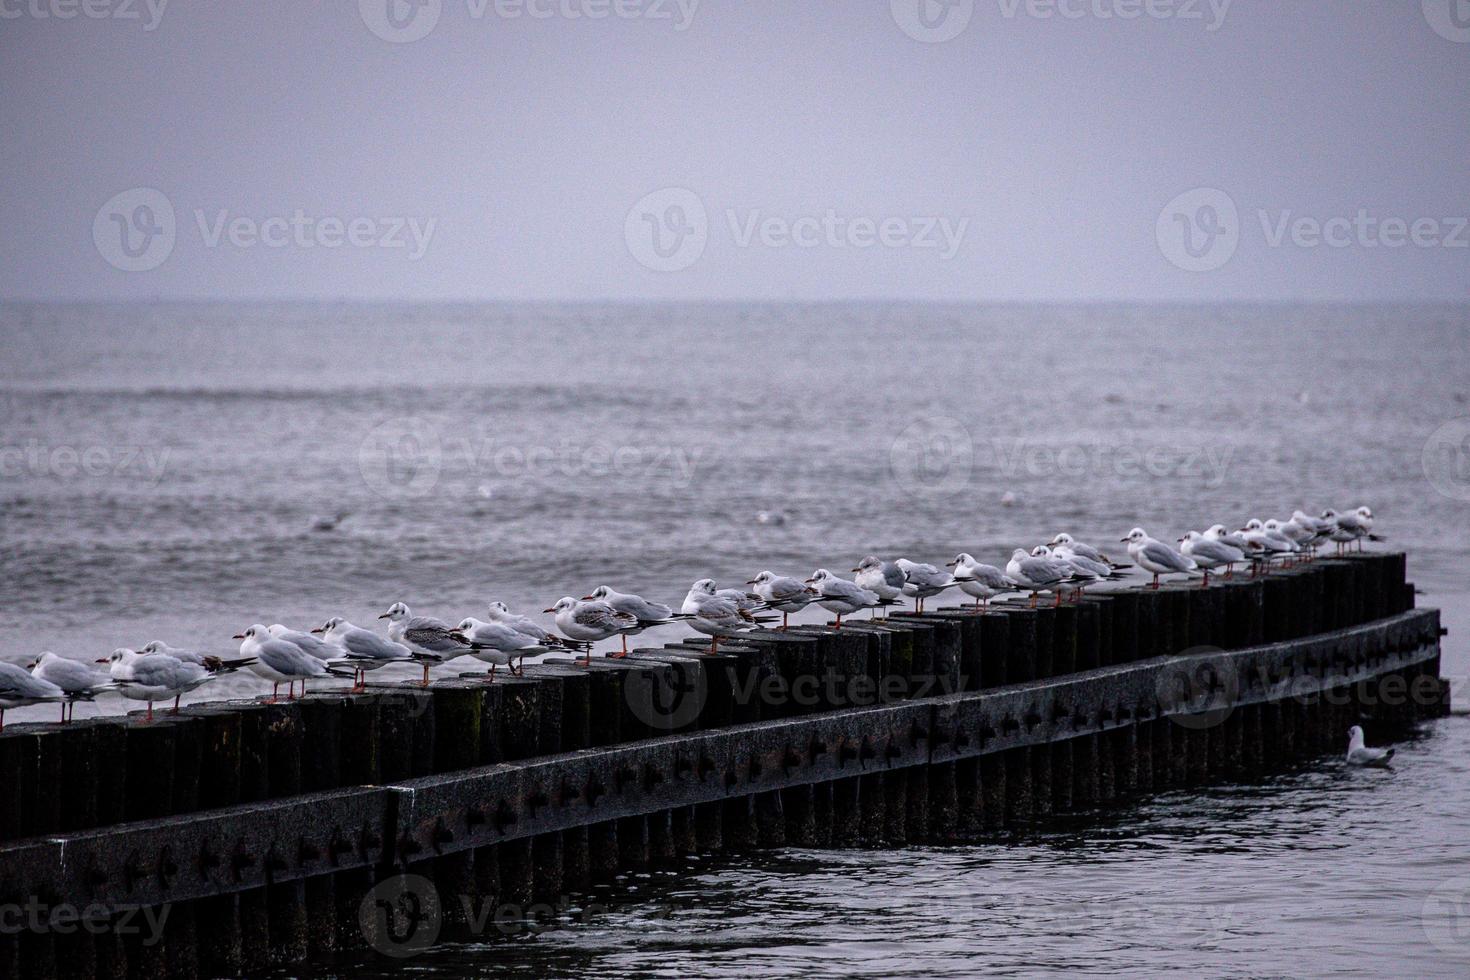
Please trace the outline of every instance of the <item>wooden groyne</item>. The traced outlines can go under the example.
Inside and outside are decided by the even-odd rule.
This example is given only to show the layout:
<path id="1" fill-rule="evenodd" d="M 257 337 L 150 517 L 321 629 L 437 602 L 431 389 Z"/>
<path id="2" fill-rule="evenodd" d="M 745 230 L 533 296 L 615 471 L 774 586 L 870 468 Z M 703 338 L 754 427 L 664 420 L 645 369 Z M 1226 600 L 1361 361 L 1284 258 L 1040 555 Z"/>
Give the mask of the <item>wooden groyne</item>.
<path id="1" fill-rule="evenodd" d="M 60 726 L 12 725 L 0 737 L 0 977 L 188 977 L 244 974 L 349 949 L 401 953 L 428 934 L 381 917 L 401 881 L 430 881 L 443 908 L 413 913 L 448 939 L 477 930 L 466 909 L 554 907 L 598 882 L 697 853 L 722 854 L 772 846 L 855 847 L 969 839 L 1042 825 L 1052 814 L 1088 810 L 1167 789 L 1246 779 L 1345 749 L 1347 727 L 1362 723 L 1376 742 L 1448 710 L 1448 685 L 1439 675 L 1439 613 L 1416 608 L 1401 553 L 1325 559 L 1258 579 L 1115 593 L 1056 608 L 959 610 L 748 635 L 710 656 L 703 641 L 637 651 L 628 661 L 555 662 L 526 670 L 526 676 L 370 688 L 366 694 L 327 693 L 288 703 L 232 702 L 198 705 L 150 725 L 131 715 Z"/>

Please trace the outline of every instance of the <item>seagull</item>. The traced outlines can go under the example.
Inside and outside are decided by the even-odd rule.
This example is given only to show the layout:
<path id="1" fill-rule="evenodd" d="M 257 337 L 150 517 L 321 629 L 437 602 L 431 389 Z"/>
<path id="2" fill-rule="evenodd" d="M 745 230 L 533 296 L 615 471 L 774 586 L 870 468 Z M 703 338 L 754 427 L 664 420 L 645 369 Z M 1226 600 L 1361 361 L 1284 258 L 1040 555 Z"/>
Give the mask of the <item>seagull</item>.
<path id="1" fill-rule="evenodd" d="M 1313 517 L 1299 509 L 1292 512 L 1292 520 L 1314 532 L 1308 544 L 1310 550 L 1315 556 L 1316 548 L 1329 538 L 1334 524 L 1319 517 Z"/>
<path id="2" fill-rule="evenodd" d="M 79 700 L 92 701 L 98 693 L 116 687 L 107 677 L 86 664 L 75 660 L 60 657 L 50 651 L 41 653 L 29 666 L 32 676 L 56 685 L 65 693 L 66 699 L 62 704 L 62 724 L 70 720 L 68 709 L 74 714 L 75 702 Z"/>
<path id="3" fill-rule="evenodd" d="M 841 630 L 841 615 L 854 613 L 863 608 L 873 608 L 884 602 L 876 592 L 840 578 L 824 568 L 818 568 L 806 582 L 817 587 L 820 597 L 817 604 L 837 614 L 835 628 Z"/>
<path id="4" fill-rule="evenodd" d="M 355 673 L 353 691 L 360 692 L 365 689 L 366 672 L 394 663 L 416 663 L 416 655 L 406 646 L 366 629 L 358 627 L 341 617 L 334 617 L 311 633 L 324 635 L 326 643 L 338 650 L 340 659 L 345 660 Z"/>
<path id="5" fill-rule="evenodd" d="M 0 731 L 4 731 L 4 710 L 41 703 L 64 702 L 67 696 L 65 691 L 55 683 L 34 675 L 11 663 L 0 662 Z"/>
<path id="6" fill-rule="evenodd" d="M 591 644 L 631 629 L 638 630 L 638 620 L 633 615 L 619 612 L 606 602 L 579 600 L 569 596 L 564 596 L 544 612 L 554 613 L 557 625 L 561 632 L 572 639 L 587 642 L 588 646 L 584 655 L 583 666 L 590 666 L 591 656 Z"/>
<path id="7" fill-rule="evenodd" d="M 1153 575 L 1152 589 L 1159 589 L 1159 575 L 1171 573 L 1186 573 L 1194 570 L 1198 567 L 1193 560 L 1181 554 L 1162 542 L 1152 538 L 1141 528 L 1135 527 L 1122 541 L 1127 543 L 1129 552 L 1138 565 Z"/>
<path id="8" fill-rule="evenodd" d="M 1059 563 L 1070 577 L 1073 587 L 1073 597 L 1079 602 L 1086 585 L 1112 577 L 1112 570 L 1110 566 L 1081 557 L 1067 558 L 1055 553 L 1046 545 L 1039 545 L 1031 550 L 1031 557 L 1049 560 Z"/>
<path id="9" fill-rule="evenodd" d="M 1019 590 L 1031 592 L 1030 607 L 1035 608 L 1039 591 L 1050 590 L 1056 597 L 1056 606 L 1061 604 L 1061 586 L 1072 580 L 1069 566 L 1050 558 L 1032 557 L 1024 549 L 1016 548 L 1005 569 L 1006 575 Z"/>
<path id="10" fill-rule="evenodd" d="M 1016 587 L 998 567 L 979 562 L 967 553 L 961 553 L 945 566 L 954 569 L 954 577 L 960 589 L 966 594 L 974 598 L 976 608 L 988 608 L 988 602 L 994 596 L 1005 592 L 1014 591 Z"/>
<path id="11" fill-rule="evenodd" d="M 528 617 L 510 612 L 506 603 L 497 600 L 489 603 L 487 615 L 489 621 L 509 626 L 543 644 L 573 649 L 584 648 L 586 644 L 561 637 L 550 632 Z"/>
<path id="12" fill-rule="evenodd" d="M 957 584 L 953 577 L 930 564 L 913 562 L 907 559 L 899 558 L 894 563 L 905 573 L 905 582 L 902 588 L 903 593 L 915 598 L 915 610 L 917 614 L 923 612 L 923 599 L 936 595 Z"/>
<path id="13" fill-rule="evenodd" d="M 1362 539 L 1366 537 L 1371 541 L 1380 541 L 1384 538 L 1371 532 L 1373 517 L 1371 510 L 1364 506 L 1351 513 L 1339 514 L 1333 510 L 1324 511 L 1322 518 L 1333 522 L 1335 529 L 1330 535 L 1331 540 L 1338 544 L 1338 554 L 1343 554 L 1346 545 L 1357 542 L 1359 552 L 1362 547 Z"/>
<path id="14" fill-rule="evenodd" d="M 249 669 L 273 683 L 273 692 L 269 702 L 274 703 L 277 697 L 279 680 L 288 680 L 288 700 L 295 700 L 294 685 L 298 679 L 302 684 L 301 696 L 305 695 L 307 678 L 328 675 L 345 676 L 324 661 L 310 655 L 295 643 L 272 635 L 266 626 L 254 624 L 236 636 L 242 640 L 241 654 L 256 659 Z"/>
<path id="15" fill-rule="evenodd" d="M 799 580 L 789 577 L 779 577 L 769 570 L 763 570 L 745 584 L 754 586 L 755 594 L 759 595 L 767 607 L 782 612 L 782 632 L 788 629 L 788 613 L 799 612 L 819 598 L 818 593 Z"/>
<path id="16" fill-rule="evenodd" d="M 1269 531 L 1261 520 L 1253 518 L 1239 531 L 1250 545 L 1260 545 L 1260 550 L 1265 553 L 1267 567 L 1273 555 L 1294 554 L 1297 549 L 1296 544 L 1278 531 Z"/>
<path id="17" fill-rule="evenodd" d="M 1194 561 L 1204 572 L 1202 588 L 1208 586 L 1211 569 L 1224 565 L 1226 569 L 1225 574 L 1227 578 L 1233 573 L 1233 564 L 1247 560 L 1242 550 L 1220 540 L 1210 539 L 1196 531 L 1190 531 L 1180 539 L 1180 553 Z"/>
<path id="18" fill-rule="evenodd" d="M 514 676 L 518 672 L 512 661 L 516 658 L 548 652 L 550 648 L 504 624 L 484 622 L 474 618 L 466 618 L 459 623 L 454 632 L 455 637 L 469 644 L 475 658 L 490 664 L 489 678 L 493 681 L 496 665 L 506 666 Z"/>
<path id="19" fill-rule="evenodd" d="M 212 673 L 231 672 L 248 666 L 255 661 L 251 658 L 228 659 L 181 648 L 173 647 L 162 641 L 154 640 L 142 647 L 138 652 L 144 655 L 157 653 L 171 656 L 183 662 L 203 666 Z"/>
<path id="20" fill-rule="evenodd" d="M 290 629 L 280 624 L 272 624 L 266 628 L 271 636 L 294 644 L 311 657 L 324 661 L 333 659 L 338 655 L 329 644 L 310 633 Z"/>
<path id="21" fill-rule="evenodd" d="M 388 633 L 391 639 L 410 648 L 424 667 L 421 687 L 428 687 L 430 666 L 468 654 L 467 645 L 454 638 L 452 628 L 445 622 L 436 618 L 413 616 L 405 603 L 396 602 L 377 618 L 390 620 Z"/>
<path id="22" fill-rule="evenodd" d="M 694 582 L 687 594 L 681 607 L 680 614 L 686 616 L 693 616 L 697 611 L 697 606 L 702 600 L 701 596 L 716 596 L 734 602 L 742 610 L 753 610 L 761 608 L 764 604 L 758 595 L 734 589 L 717 589 L 713 579 L 706 578 Z"/>
<path id="23" fill-rule="evenodd" d="M 631 615 L 638 621 L 637 629 L 621 631 L 622 649 L 617 658 L 623 658 L 628 655 L 627 640 L 628 635 L 635 635 L 653 626 L 665 625 L 675 622 L 673 611 L 669 606 L 647 600 L 635 594 L 622 594 L 605 585 L 596 587 L 589 595 L 583 597 L 583 601 L 603 601 L 619 612 Z"/>
<path id="24" fill-rule="evenodd" d="M 687 618 L 688 624 L 698 631 L 711 637 L 709 655 L 716 655 L 720 638 L 733 636 L 754 629 L 765 618 L 754 616 L 750 611 L 740 608 L 738 601 L 718 594 L 695 599 L 695 612 Z"/>
<path id="25" fill-rule="evenodd" d="M 142 654 L 127 648 L 118 648 L 106 659 L 97 663 L 110 663 L 110 676 L 117 685 L 118 692 L 125 698 L 148 702 L 147 721 L 153 721 L 153 703 L 173 697 L 174 706 L 170 713 L 178 714 L 181 695 L 193 690 L 217 676 L 202 665 L 181 660 L 166 654 Z"/>
<path id="26" fill-rule="evenodd" d="M 1347 764 L 1355 766 L 1387 768 L 1395 752 L 1393 748 L 1389 749 L 1366 747 L 1363 730 L 1360 726 L 1352 726 L 1349 730 L 1349 745 L 1346 757 Z"/>
<path id="27" fill-rule="evenodd" d="M 896 602 L 903 593 L 904 586 L 907 582 L 907 576 L 903 569 L 895 562 L 882 560 L 872 554 L 865 557 L 853 571 L 855 584 L 876 594 L 885 605 Z"/>
<path id="28" fill-rule="evenodd" d="M 1076 541 L 1070 534 L 1063 532 L 1057 534 L 1047 545 L 1055 550 L 1067 549 L 1076 555 L 1094 561 L 1106 564 L 1116 570 L 1131 568 L 1130 564 L 1113 562 L 1110 558 L 1091 545 Z"/>
<path id="29" fill-rule="evenodd" d="M 1298 520 L 1294 517 L 1285 521 L 1273 518 L 1264 522 L 1264 529 L 1269 532 L 1275 532 L 1285 537 L 1295 545 L 1298 552 L 1311 554 L 1313 544 L 1317 535 L 1316 527 L 1308 525 Z"/>

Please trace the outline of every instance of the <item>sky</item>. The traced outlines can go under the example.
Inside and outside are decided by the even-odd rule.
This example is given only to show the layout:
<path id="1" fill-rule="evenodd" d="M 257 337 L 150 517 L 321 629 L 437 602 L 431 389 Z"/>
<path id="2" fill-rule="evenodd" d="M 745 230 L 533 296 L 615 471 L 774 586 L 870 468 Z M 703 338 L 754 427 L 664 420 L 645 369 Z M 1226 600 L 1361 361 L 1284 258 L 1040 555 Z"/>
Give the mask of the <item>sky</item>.
<path id="1" fill-rule="evenodd" d="M 1462 301 L 1470 297 L 1470 0 L 372 0 L 213 2 L 146 0 L 0 0 L 0 300 L 272 299 L 645 301 L 890 299 L 965 302 Z"/>

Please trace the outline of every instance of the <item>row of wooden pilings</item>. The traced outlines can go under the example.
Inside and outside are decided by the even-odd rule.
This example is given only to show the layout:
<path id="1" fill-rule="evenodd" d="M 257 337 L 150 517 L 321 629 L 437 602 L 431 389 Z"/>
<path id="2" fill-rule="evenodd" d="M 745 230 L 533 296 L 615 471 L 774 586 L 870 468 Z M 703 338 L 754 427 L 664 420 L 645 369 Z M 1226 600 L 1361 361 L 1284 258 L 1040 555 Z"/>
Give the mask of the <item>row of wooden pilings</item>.
<path id="1" fill-rule="evenodd" d="M 704 642 L 678 644 L 583 668 L 556 659 L 517 678 L 443 680 L 424 691 L 408 685 L 373 687 L 364 695 L 320 694 L 292 703 L 231 702 L 201 705 L 149 725 L 135 715 L 59 726 L 16 725 L 0 736 L 0 842 L 0 977 L 231 976 L 384 945 L 363 916 L 378 882 L 405 871 L 431 881 L 442 897 L 443 939 L 477 931 L 471 910 L 554 908 L 598 882 L 698 853 L 715 855 L 785 845 L 820 847 L 889 846 L 1023 831 L 1055 813 L 1085 810 L 1169 789 L 1255 776 L 1344 748 L 1348 725 L 1362 722 L 1379 738 L 1446 708 L 1436 657 L 1318 697 L 1245 705 L 1221 714 L 1165 717 L 937 765 L 916 765 L 612 819 L 436 857 L 404 841 L 343 841 L 389 857 L 377 865 L 333 871 L 329 856 L 293 847 L 289 825 L 266 853 L 226 853 L 218 859 L 264 870 L 321 861 L 322 873 L 135 911 L 119 900 L 118 881 L 98 881 L 96 909 L 85 895 L 7 891 L 7 844 L 356 786 L 372 786 L 668 735 L 1013 685 L 1206 649 L 1237 650 L 1317 635 L 1402 614 L 1415 603 L 1402 554 L 1372 554 L 1317 562 L 1260 579 L 1115 593 L 1056 608 L 1005 607 L 983 614 L 961 609 L 749 636 L 709 657 Z M 168 868 L 124 866 L 123 878 L 168 874 Z M 1437 617 L 1413 628 L 1437 631 Z M 1087 708 L 1101 719 L 1111 705 Z"/>

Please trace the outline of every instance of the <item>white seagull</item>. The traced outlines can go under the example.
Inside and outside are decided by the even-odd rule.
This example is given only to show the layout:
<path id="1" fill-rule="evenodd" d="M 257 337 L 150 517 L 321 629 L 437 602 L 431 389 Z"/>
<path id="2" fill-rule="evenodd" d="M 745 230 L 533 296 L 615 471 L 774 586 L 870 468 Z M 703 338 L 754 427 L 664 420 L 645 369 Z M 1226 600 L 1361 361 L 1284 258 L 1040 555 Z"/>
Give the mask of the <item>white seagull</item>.
<path id="1" fill-rule="evenodd" d="M 904 587 L 908 580 L 906 572 L 895 562 L 883 560 L 874 555 L 867 555 L 853 570 L 855 584 L 876 594 L 884 606 L 895 604 L 904 593 Z"/>
<path id="2" fill-rule="evenodd" d="M 788 614 L 799 612 L 819 598 L 819 594 L 801 581 L 791 577 L 778 576 L 768 570 L 763 570 L 745 584 L 754 586 L 755 592 L 769 608 L 782 613 L 782 632 L 788 629 Z"/>
<path id="3" fill-rule="evenodd" d="M 110 675 L 122 697 L 148 702 L 147 721 L 153 720 L 153 703 L 173 698 L 174 706 L 170 713 L 178 713 L 181 695 L 193 690 L 217 676 L 202 665 L 183 661 L 165 654 L 142 654 L 127 648 L 118 648 L 104 662 L 110 663 Z"/>
<path id="4" fill-rule="evenodd" d="M 339 652 L 338 657 L 355 671 L 353 691 L 360 692 L 365 690 L 366 673 L 394 663 L 418 663 L 415 653 L 410 648 L 369 630 L 358 627 L 341 617 L 334 617 L 311 633 L 324 635 L 325 641 Z"/>
<path id="5" fill-rule="evenodd" d="M 1208 587 L 1210 570 L 1224 565 L 1226 578 L 1233 574 L 1233 564 L 1247 560 L 1242 550 L 1221 540 L 1207 538 L 1198 531 L 1190 531 L 1180 539 L 1180 552 L 1195 562 L 1204 572 L 1202 587 Z"/>
<path id="6" fill-rule="evenodd" d="M 404 602 L 396 602 L 377 618 L 389 620 L 389 637 L 396 642 L 408 647 L 416 654 L 423 667 L 423 677 L 420 686 L 427 687 L 430 667 L 433 663 L 441 663 L 469 654 L 468 645 L 454 637 L 452 628 L 444 621 L 431 617 L 414 616 Z"/>
<path id="7" fill-rule="evenodd" d="M 33 675 L 15 664 L 0 661 L 0 731 L 3 731 L 5 709 L 23 707 L 40 703 L 65 702 L 66 692 L 54 683 Z"/>
<path id="8" fill-rule="evenodd" d="M 923 613 L 923 600 L 958 585 L 954 577 L 931 564 L 914 562 L 904 558 L 898 558 L 894 562 L 905 574 L 905 582 L 902 588 L 903 593 L 914 598 L 916 613 Z"/>
<path id="9" fill-rule="evenodd" d="M 349 676 L 338 671 L 324 661 L 309 654 L 295 643 L 272 635 L 267 627 L 261 624 L 254 624 L 240 634 L 242 655 L 256 659 L 249 669 L 273 683 L 273 692 L 269 700 L 272 704 L 278 696 L 278 685 L 281 680 L 288 681 L 288 701 L 295 699 L 294 687 L 296 680 L 301 682 L 301 696 L 306 695 L 306 682 L 310 677 L 333 676 Z"/>
<path id="10" fill-rule="evenodd" d="M 1003 571 L 995 566 L 979 562 L 967 553 L 961 553 L 946 566 L 954 569 L 954 577 L 962 591 L 976 600 L 976 608 L 988 608 L 988 601 L 995 596 L 1006 592 L 1015 591 L 1016 587 Z"/>
<path id="11" fill-rule="evenodd" d="M 554 613 L 557 626 L 564 636 L 589 644 L 584 654 L 583 665 L 590 665 L 592 643 L 620 634 L 626 630 L 639 629 L 637 618 L 630 614 L 619 612 L 605 602 L 579 600 L 570 596 L 564 596 L 544 612 Z"/>
<path id="12" fill-rule="evenodd" d="M 1164 543 L 1148 536 L 1142 528 L 1136 526 L 1122 541 L 1127 543 L 1129 552 L 1138 565 L 1153 575 L 1152 588 L 1159 589 L 1159 575 L 1173 573 L 1185 573 L 1195 570 L 1197 566 L 1193 559 L 1186 557 Z"/>
<path id="13" fill-rule="evenodd" d="M 711 637 L 709 655 L 718 653 L 718 643 L 721 637 L 730 637 L 754 629 L 763 619 L 755 616 L 748 610 L 742 609 L 736 600 L 720 595 L 705 595 L 694 599 L 695 612 L 687 618 L 688 624 L 694 629 Z"/>
<path id="14" fill-rule="evenodd" d="M 1349 730 L 1349 745 L 1346 757 L 1347 764 L 1356 766 L 1386 768 L 1396 751 L 1392 748 L 1387 749 L 1366 747 L 1363 730 L 1360 726 L 1352 726 Z"/>
<path id="15" fill-rule="evenodd" d="M 841 616 L 866 608 L 876 608 L 882 601 L 877 594 L 854 583 L 840 578 L 824 568 L 818 568 L 806 582 L 817 587 L 820 596 L 818 604 L 836 614 L 835 628 L 841 630 Z"/>
<path id="16" fill-rule="evenodd" d="M 1088 559 L 1106 564 L 1116 570 L 1126 569 L 1133 566 L 1126 563 L 1113 562 L 1108 556 L 1089 544 L 1076 541 L 1070 534 L 1063 532 L 1057 534 L 1047 545 L 1056 551 L 1066 548 L 1074 554 Z"/>
<path id="17" fill-rule="evenodd" d="M 584 597 L 582 601 L 602 601 L 619 612 L 631 615 L 639 622 L 637 628 L 621 631 L 622 647 L 619 658 L 628 656 L 627 638 L 655 626 L 672 624 L 676 621 L 671 607 L 648 600 L 638 595 L 620 593 L 603 584 Z"/>
<path id="18" fill-rule="evenodd" d="M 1020 547 L 1013 551 L 1005 569 L 1006 575 L 1019 591 L 1031 592 L 1030 607 L 1035 608 L 1040 591 L 1051 590 L 1056 597 L 1056 604 L 1060 606 L 1062 586 L 1071 580 L 1070 567 L 1053 559 L 1033 557 Z"/>
<path id="19" fill-rule="evenodd" d="M 512 661 L 518 658 L 523 661 L 524 656 L 549 652 L 550 648 L 505 624 L 484 622 L 474 618 L 466 618 L 459 623 L 455 630 L 455 636 L 468 643 L 473 651 L 472 656 L 490 665 L 489 678 L 493 681 L 496 666 L 506 666 L 514 675 L 518 672 Z"/>
<path id="20" fill-rule="evenodd" d="M 62 689 L 66 697 L 62 704 L 62 723 L 66 723 L 74 712 L 75 702 L 79 700 L 93 701 L 98 693 L 112 689 L 116 686 L 106 676 L 89 665 L 75 660 L 60 657 L 47 650 L 28 666 L 33 676 L 53 684 Z"/>

